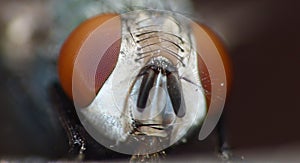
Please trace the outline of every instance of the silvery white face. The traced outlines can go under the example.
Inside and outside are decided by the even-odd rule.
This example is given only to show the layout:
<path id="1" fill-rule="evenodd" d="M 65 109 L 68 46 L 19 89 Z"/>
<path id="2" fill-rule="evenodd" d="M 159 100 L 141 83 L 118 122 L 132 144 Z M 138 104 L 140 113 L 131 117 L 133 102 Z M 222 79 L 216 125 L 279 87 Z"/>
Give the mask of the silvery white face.
<path id="1" fill-rule="evenodd" d="M 201 123 L 206 113 L 206 104 L 205 97 L 200 80 L 194 38 L 192 37 L 189 20 L 181 15 L 168 12 L 149 10 L 144 10 L 127 13 L 122 15 L 122 39 L 120 52 L 117 64 L 110 76 L 100 90 L 92 103 L 85 108 L 76 109 L 81 121 L 87 130 L 99 143 L 118 152 L 129 154 L 147 154 L 157 152 L 170 146 L 183 137 L 188 131 L 192 127 Z"/>

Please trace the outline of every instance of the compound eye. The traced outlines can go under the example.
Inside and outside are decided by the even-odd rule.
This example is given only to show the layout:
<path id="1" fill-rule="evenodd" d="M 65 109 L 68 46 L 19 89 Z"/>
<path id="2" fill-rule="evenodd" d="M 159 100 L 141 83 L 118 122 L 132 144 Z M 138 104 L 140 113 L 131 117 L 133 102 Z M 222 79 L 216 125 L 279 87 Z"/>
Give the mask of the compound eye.
<path id="1" fill-rule="evenodd" d="M 72 99 L 74 99 L 74 92 L 77 92 L 76 99 L 78 106 L 84 107 L 90 104 L 95 97 L 97 93 L 109 76 L 115 67 L 120 50 L 121 38 L 121 21 L 119 15 L 115 14 L 102 14 L 89 19 L 80 24 L 69 36 L 64 43 L 59 54 L 58 67 L 59 78 L 62 86 L 67 95 Z"/>
<path id="2" fill-rule="evenodd" d="M 231 66 L 226 52 L 224 47 L 220 40 L 209 28 L 202 24 L 192 23 L 192 28 L 194 36 L 196 41 L 196 45 L 198 64 L 198 70 L 202 85 L 205 93 L 207 104 L 208 111 L 202 125 L 199 135 L 199 140 L 203 140 L 212 132 L 221 116 L 227 95 L 230 89 L 231 81 L 231 77 L 230 70 Z"/>
<path id="3" fill-rule="evenodd" d="M 220 78 L 224 77 L 226 82 L 227 94 L 230 89 L 231 83 L 231 66 L 228 54 L 219 37 L 210 29 L 206 26 L 202 24 L 197 24 L 195 23 L 193 27 L 196 39 L 198 58 L 197 56 L 198 62 L 198 66 L 199 74 L 202 85 L 205 92 L 206 100 L 208 105 L 208 109 L 212 101 L 212 85 L 215 84 L 215 80 L 223 80 Z M 222 70 L 226 71 L 224 75 L 220 75 Z M 209 72 L 208 68 L 209 69 L 215 69 Z M 220 58 L 221 62 L 216 61 Z"/>

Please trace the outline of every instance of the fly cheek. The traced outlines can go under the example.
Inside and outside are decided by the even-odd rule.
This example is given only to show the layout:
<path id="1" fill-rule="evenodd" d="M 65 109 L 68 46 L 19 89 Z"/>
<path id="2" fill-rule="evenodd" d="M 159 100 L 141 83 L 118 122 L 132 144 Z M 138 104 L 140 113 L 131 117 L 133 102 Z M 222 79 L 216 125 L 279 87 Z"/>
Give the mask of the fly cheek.
<path id="1" fill-rule="evenodd" d="M 212 101 L 212 89 L 213 81 L 212 76 L 216 77 L 218 75 L 214 74 L 210 74 L 208 68 L 210 66 L 224 66 L 225 74 L 226 78 L 227 94 L 229 93 L 231 85 L 231 78 L 232 80 L 231 71 L 231 65 L 229 57 L 224 45 L 221 40 L 211 29 L 206 26 L 202 24 L 194 24 L 194 29 L 195 31 L 196 29 L 195 28 L 200 28 L 203 30 L 200 32 L 205 32 L 206 35 L 208 35 L 214 45 L 210 45 L 208 46 L 206 45 L 211 43 L 207 42 L 203 41 L 204 40 L 198 36 L 200 35 L 196 35 L 196 48 L 198 56 L 197 59 L 198 63 L 198 67 L 200 79 L 205 94 L 207 106 L 208 109 Z M 209 46 L 213 46 L 217 49 L 218 53 L 218 56 L 209 56 L 210 60 L 214 60 L 219 57 L 221 58 L 223 65 L 218 65 L 218 64 L 213 62 L 213 61 L 209 63 L 205 63 L 204 59 L 202 57 L 199 53 L 200 52 L 204 53 L 209 51 L 210 49 L 206 47 L 211 47 Z M 207 65 L 209 64 L 214 64 L 212 65 Z M 212 72 L 210 73 L 214 73 L 216 72 Z"/>
<path id="2" fill-rule="evenodd" d="M 93 17 L 87 20 L 82 23 L 71 33 L 62 46 L 58 60 L 58 71 L 61 84 L 65 92 L 70 98 L 74 100 L 74 89 L 77 93 L 76 101 L 79 107 L 85 107 L 92 102 L 96 95 L 110 75 L 115 67 L 120 50 L 121 42 L 121 21 L 119 15 L 115 14 L 104 14 Z M 111 28 L 102 30 L 98 30 L 97 36 L 95 36 L 95 31 L 103 26 L 102 28 L 107 28 L 104 24 L 108 21 L 114 18 L 113 25 Z M 116 38 L 117 37 L 119 38 L 111 44 L 105 43 L 112 38 Z M 101 56 L 101 59 L 94 59 L 98 57 Z M 94 39 L 94 37 L 98 37 L 100 39 Z M 82 63 L 84 64 L 77 64 Z"/>

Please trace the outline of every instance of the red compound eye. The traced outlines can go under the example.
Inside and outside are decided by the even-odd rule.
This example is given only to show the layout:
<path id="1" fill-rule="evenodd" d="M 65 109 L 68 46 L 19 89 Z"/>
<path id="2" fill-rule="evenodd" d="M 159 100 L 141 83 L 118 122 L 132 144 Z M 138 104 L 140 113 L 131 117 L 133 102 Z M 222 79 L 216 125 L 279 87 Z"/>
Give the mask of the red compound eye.
<path id="1" fill-rule="evenodd" d="M 113 70 L 116 64 L 118 56 L 120 51 L 121 37 L 121 21 L 117 14 L 104 14 L 92 18 L 87 20 L 79 25 L 70 35 L 64 43 L 61 49 L 58 62 L 58 66 L 59 78 L 62 86 L 67 95 L 71 98 L 73 98 L 73 92 L 72 88 L 76 87 L 80 92 L 79 103 L 78 101 L 79 106 L 86 106 L 91 103 L 94 98 L 95 93 L 98 92 Z M 96 42 L 92 45 L 88 45 L 92 48 L 82 48 L 84 43 L 95 30 L 108 21 L 114 17 L 113 26 L 107 29 L 107 28 L 100 33 L 101 37 L 101 42 Z M 85 55 L 92 55 L 90 56 L 85 56 L 86 62 L 90 62 L 91 64 L 83 64 L 86 66 L 79 72 L 80 74 L 75 77 L 73 75 L 76 59 L 78 59 L 79 53 Z M 96 55 L 101 55 L 102 57 L 99 63 L 96 63 L 97 68 L 96 73 L 92 78 L 89 76 L 93 70 L 95 65 L 91 65 L 93 58 Z M 113 37 L 119 37 L 119 39 L 112 44 L 108 45 L 102 42 L 109 40 Z M 93 88 L 88 84 L 92 83 L 86 80 L 95 80 L 95 84 Z M 96 48 L 99 48 L 105 51 L 92 51 Z M 102 54 L 96 54 L 98 53 L 104 53 Z M 87 60 L 90 59 L 91 61 Z"/>

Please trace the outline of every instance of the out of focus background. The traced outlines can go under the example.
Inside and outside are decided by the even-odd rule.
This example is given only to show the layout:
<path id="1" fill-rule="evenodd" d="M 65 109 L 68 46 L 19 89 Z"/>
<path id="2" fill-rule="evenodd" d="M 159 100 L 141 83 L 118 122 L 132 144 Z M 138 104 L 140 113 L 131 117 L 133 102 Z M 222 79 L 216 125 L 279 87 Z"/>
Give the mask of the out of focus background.
<path id="1" fill-rule="evenodd" d="M 185 14 L 189 17 L 206 24 L 219 35 L 229 53 L 233 68 L 233 84 L 224 113 L 226 126 L 226 133 L 232 150 L 234 161 L 299 161 L 300 145 L 300 101 L 300 68 L 300 2 L 291 0 L 280 1 L 268 0 L 255 1 L 251 0 L 203 0 L 181 1 L 176 0 L 172 5 L 175 11 Z M 52 1 L 34 0 L 0 0 L 0 7 L 0 146 L 0 159 L 43 159 L 58 160 L 63 159 L 69 149 L 65 133 L 60 124 L 57 111 L 53 107 L 53 103 L 49 98 L 49 89 L 53 83 L 57 82 L 56 61 L 61 44 L 68 35 L 79 23 L 87 18 L 99 13 L 125 11 L 124 5 L 127 1 L 75 0 L 56 0 Z M 197 140 L 177 147 L 170 151 L 170 159 L 175 158 L 190 159 L 194 160 L 203 159 L 214 161 L 220 161 L 214 152 L 215 148 L 211 140 L 215 133 L 203 142 Z M 163 3 L 156 8 L 162 8 Z"/>

